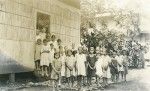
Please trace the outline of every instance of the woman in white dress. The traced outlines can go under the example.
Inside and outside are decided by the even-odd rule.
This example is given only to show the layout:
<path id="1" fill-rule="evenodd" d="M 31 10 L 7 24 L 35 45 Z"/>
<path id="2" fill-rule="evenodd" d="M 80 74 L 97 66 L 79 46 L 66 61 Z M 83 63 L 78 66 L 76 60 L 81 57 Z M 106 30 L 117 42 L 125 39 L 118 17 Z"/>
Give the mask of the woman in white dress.
<path id="1" fill-rule="evenodd" d="M 43 43 L 41 50 L 41 60 L 42 72 L 42 76 L 45 76 L 43 75 L 48 76 L 48 71 L 49 61 L 49 57 L 50 47 L 51 46 L 47 45 L 47 40 L 45 39 L 44 38 Z"/>

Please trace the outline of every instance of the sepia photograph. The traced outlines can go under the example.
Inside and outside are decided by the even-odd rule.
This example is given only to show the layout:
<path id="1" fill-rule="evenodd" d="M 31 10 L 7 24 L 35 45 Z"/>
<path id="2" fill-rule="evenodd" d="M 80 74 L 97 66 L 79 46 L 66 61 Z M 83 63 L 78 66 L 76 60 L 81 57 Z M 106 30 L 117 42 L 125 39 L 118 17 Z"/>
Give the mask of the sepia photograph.
<path id="1" fill-rule="evenodd" d="M 150 4 L 150 0 L 0 0 L 0 91 L 150 91 Z"/>

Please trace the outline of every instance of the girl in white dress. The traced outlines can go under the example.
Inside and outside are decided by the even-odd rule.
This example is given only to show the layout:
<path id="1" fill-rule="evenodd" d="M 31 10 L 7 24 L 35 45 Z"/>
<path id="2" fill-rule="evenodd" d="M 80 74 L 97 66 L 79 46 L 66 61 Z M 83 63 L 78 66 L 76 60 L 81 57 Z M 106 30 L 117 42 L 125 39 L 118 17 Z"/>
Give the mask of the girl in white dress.
<path id="1" fill-rule="evenodd" d="M 107 86 L 108 84 L 108 79 L 111 78 L 110 70 L 109 65 L 110 61 L 111 63 L 111 58 L 110 57 L 106 55 L 106 49 L 103 49 L 102 54 L 103 54 L 102 58 L 103 62 L 102 63 L 103 77 L 103 82 L 104 86 Z"/>
<path id="2" fill-rule="evenodd" d="M 57 46 L 56 36 L 54 35 L 52 35 L 51 38 L 52 41 L 51 41 L 53 44 L 56 51 L 58 47 Z"/>
<path id="3" fill-rule="evenodd" d="M 115 58 L 117 61 L 119 65 L 118 66 L 119 76 L 120 78 L 120 74 L 123 80 L 123 74 L 124 70 L 123 65 L 123 56 L 122 55 L 118 53 L 116 57 Z"/>
<path id="4" fill-rule="evenodd" d="M 55 53 L 53 44 L 51 42 L 50 46 L 49 59 L 49 75 L 51 78 L 52 66 L 52 64 L 51 66 L 53 59 L 54 61 L 54 53 Z"/>
<path id="5" fill-rule="evenodd" d="M 68 86 L 72 86 L 73 87 L 76 74 L 75 67 L 76 60 L 75 59 L 73 55 L 72 56 L 72 51 L 70 50 L 68 50 L 67 53 L 68 54 L 66 58 L 66 75 L 68 82 L 69 85 L 70 83 L 72 84 Z"/>
<path id="6" fill-rule="evenodd" d="M 51 46 L 47 45 L 47 40 L 45 39 L 44 38 L 43 43 L 41 50 L 41 60 L 42 72 L 42 76 L 46 75 L 47 77 L 48 75 L 48 71 L 49 61 L 49 57 L 50 47 Z"/>
<path id="7" fill-rule="evenodd" d="M 84 82 L 84 79 L 86 75 L 86 69 L 85 65 L 86 61 L 86 56 L 87 55 L 83 54 L 83 50 L 82 47 L 79 47 L 78 49 L 78 53 L 76 55 L 76 63 L 77 77 L 78 87 L 80 88 L 82 86 L 82 82 Z"/>
<path id="8" fill-rule="evenodd" d="M 95 65 L 96 67 L 96 78 L 97 82 L 96 80 L 98 86 L 100 86 L 102 89 L 102 85 L 101 87 L 100 84 L 99 84 L 101 79 L 103 75 L 102 66 L 102 59 L 103 61 L 102 56 L 100 53 L 100 48 L 98 47 L 97 46 L 96 51 L 98 62 L 97 60 Z"/>
<path id="9" fill-rule="evenodd" d="M 60 59 L 60 53 L 59 52 L 55 52 L 54 55 L 54 60 L 52 62 L 52 71 L 51 78 L 53 81 L 53 91 L 58 91 L 60 89 L 57 87 L 60 87 L 60 77 L 61 73 L 62 63 Z M 56 89 L 57 90 L 55 90 L 55 89 Z"/>
<path id="10" fill-rule="evenodd" d="M 66 69 L 66 63 L 64 62 L 66 62 L 65 58 L 66 60 L 65 52 L 64 54 L 63 47 L 61 46 L 59 47 L 60 59 L 62 63 L 61 74 L 61 79 L 60 77 L 62 85 L 64 83 L 65 83 Z"/>

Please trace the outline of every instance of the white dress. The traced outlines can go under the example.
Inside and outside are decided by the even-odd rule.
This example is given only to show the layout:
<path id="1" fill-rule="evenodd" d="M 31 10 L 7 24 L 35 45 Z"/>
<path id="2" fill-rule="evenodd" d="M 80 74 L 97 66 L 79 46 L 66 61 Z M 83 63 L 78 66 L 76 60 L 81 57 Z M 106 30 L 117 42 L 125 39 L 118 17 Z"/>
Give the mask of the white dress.
<path id="1" fill-rule="evenodd" d="M 61 75 L 62 76 L 66 76 L 66 72 L 65 74 L 66 70 L 65 71 L 66 68 L 66 63 L 65 65 L 66 59 L 65 61 L 66 57 L 65 55 L 64 55 L 60 57 L 61 62 L 62 62 Z"/>
<path id="2" fill-rule="evenodd" d="M 103 60 L 101 56 L 100 57 L 99 55 L 98 60 L 95 65 L 96 67 L 96 75 L 100 77 L 104 76 L 103 75 L 102 66 L 102 62 Z"/>
<path id="3" fill-rule="evenodd" d="M 107 55 L 106 60 L 107 58 L 108 63 L 107 76 L 108 79 L 111 78 L 110 68 L 109 65 L 111 62 L 111 57 Z"/>
<path id="4" fill-rule="evenodd" d="M 58 50 L 58 48 L 57 41 L 52 41 L 53 44 L 55 49 Z"/>
<path id="5" fill-rule="evenodd" d="M 50 51 L 50 47 L 51 46 L 47 45 L 48 46 L 42 45 L 41 52 L 41 66 L 45 65 L 48 66 L 49 66 L 49 53 L 46 52 L 49 51 Z"/>
<path id="6" fill-rule="evenodd" d="M 109 67 L 109 63 L 111 62 L 111 58 L 108 56 L 104 56 L 102 57 L 103 61 L 103 65 L 102 63 L 103 71 L 103 77 L 110 78 L 111 78 L 110 68 Z M 105 70 L 103 69 L 108 68 Z"/>
<path id="7" fill-rule="evenodd" d="M 53 63 L 52 62 L 54 59 L 54 49 L 50 49 L 49 56 L 49 63 Z"/>
<path id="8" fill-rule="evenodd" d="M 117 68 L 118 68 L 118 71 L 124 71 L 123 64 L 123 56 L 116 56 L 115 58 L 117 61 L 119 65 Z"/>
<path id="9" fill-rule="evenodd" d="M 85 54 L 77 54 L 76 57 L 76 61 L 77 75 L 87 76 L 86 75 L 86 70 L 85 66 L 86 58 Z"/>
<path id="10" fill-rule="evenodd" d="M 35 55 L 35 60 L 40 60 L 41 56 L 41 53 L 40 55 L 41 51 L 41 47 L 43 46 L 36 44 Z"/>
<path id="11" fill-rule="evenodd" d="M 70 56 L 69 58 L 67 55 L 66 60 L 66 77 L 76 76 L 75 65 L 76 62 L 74 61 L 76 61 L 74 56 Z M 73 70 L 70 70 L 71 69 Z"/>

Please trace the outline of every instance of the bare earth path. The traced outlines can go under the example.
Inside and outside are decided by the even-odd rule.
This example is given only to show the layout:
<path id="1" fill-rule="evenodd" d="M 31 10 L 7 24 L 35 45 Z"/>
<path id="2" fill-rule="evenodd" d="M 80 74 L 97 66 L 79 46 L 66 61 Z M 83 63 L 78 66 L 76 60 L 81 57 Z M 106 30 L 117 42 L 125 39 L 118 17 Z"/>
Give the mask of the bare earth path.
<path id="1" fill-rule="evenodd" d="M 150 91 L 150 66 L 148 67 L 147 65 L 145 69 L 136 69 L 130 70 L 128 76 L 127 75 L 127 79 L 128 77 L 127 82 L 122 82 L 115 84 L 111 84 L 109 87 L 102 91 L 149 91 Z M 51 91 L 53 90 L 49 87 L 30 87 L 32 88 L 27 88 L 16 90 L 19 91 Z M 102 90 L 95 90 L 97 91 L 101 91 Z M 65 90 L 68 91 L 72 91 L 70 90 Z"/>

